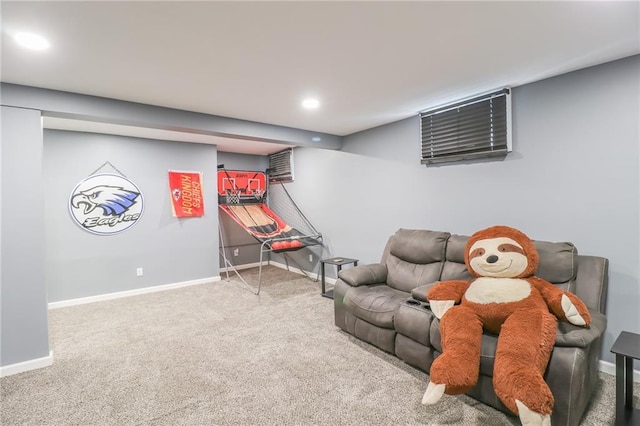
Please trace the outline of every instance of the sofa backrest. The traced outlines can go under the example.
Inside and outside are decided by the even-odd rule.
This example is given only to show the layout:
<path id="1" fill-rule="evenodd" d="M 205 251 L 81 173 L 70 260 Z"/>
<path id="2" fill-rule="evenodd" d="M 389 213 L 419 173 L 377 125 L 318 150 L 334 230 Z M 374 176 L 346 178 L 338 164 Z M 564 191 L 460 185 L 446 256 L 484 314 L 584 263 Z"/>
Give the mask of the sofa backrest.
<path id="1" fill-rule="evenodd" d="M 469 236 L 455 235 L 445 232 L 422 230 L 399 229 L 388 241 L 383 253 L 381 263 L 386 264 L 388 271 L 387 284 L 396 289 L 408 292 L 419 286 L 445 280 L 469 280 L 473 278 L 468 271 L 464 262 L 464 254 Z M 589 308 L 604 313 L 608 287 L 608 260 L 602 257 L 578 255 L 577 248 L 570 242 L 557 242 L 534 241 L 539 257 L 539 265 L 535 275 L 567 291 L 577 294 Z"/>
<path id="2" fill-rule="evenodd" d="M 535 275 L 565 290 L 575 292 L 575 284 L 577 269 L 577 251 L 574 245 L 570 243 L 557 243 L 538 241 L 534 241 L 539 257 L 539 265 Z M 440 280 L 468 280 L 472 278 L 464 262 L 464 257 L 468 236 L 453 235 L 448 239 L 445 262 Z"/>
<path id="3" fill-rule="evenodd" d="M 577 249 L 572 243 L 564 242 L 557 243 L 540 241 L 533 241 L 539 254 L 539 264 L 537 269 L 535 275 L 553 284 L 555 284 L 563 290 L 575 293 L 576 289 L 577 263 Z"/>
<path id="4" fill-rule="evenodd" d="M 455 280 L 470 280 L 474 277 L 468 272 L 464 259 L 464 254 L 467 241 L 469 237 L 457 235 L 451 235 L 447 243 L 446 256 L 440 281 Z"/>
<path id="5" fill-rule="evenodd" d="M 399 229 L 388 241 L 382 256 L 381 263 L 386 264 L 388 272 L 387 277 L 387 286 L 408 292 L 421 285 L 436 282 L 440 277 L 445 258 L 446 244 L 450 233 L 424 230 Z"/>

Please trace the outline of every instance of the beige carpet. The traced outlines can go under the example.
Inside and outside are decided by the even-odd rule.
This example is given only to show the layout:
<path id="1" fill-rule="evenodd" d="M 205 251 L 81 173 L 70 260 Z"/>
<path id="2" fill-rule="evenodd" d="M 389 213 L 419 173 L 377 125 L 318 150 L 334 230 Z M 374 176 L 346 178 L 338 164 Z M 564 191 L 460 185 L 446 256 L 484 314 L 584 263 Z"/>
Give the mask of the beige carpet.
<path id="1" fill-rule="evenodd" d="M 430 425 L 506 425 L 519 424 L 517 420 L 466 397 L 445 397 L 438 405 L 429 407 L 419 404 L 427 382 L 427 376 L 393 357 L 347 335 L 334 326 L 332 301 L 320 296 L 319 283 L 274 267 L 268 267 L 261 294 L 256 297 L 237 279 L 50 311 L 50 338 L 55 361 L 53 366 L 0 379 L 2 425 Z M 601 374 L 602 389 L 596 396 L 583 424 L 597 426 L 613 424 L 615 395 L 612 376 Z M 256 270 L 245 271 L 248 281 L 256 282 Z"/>

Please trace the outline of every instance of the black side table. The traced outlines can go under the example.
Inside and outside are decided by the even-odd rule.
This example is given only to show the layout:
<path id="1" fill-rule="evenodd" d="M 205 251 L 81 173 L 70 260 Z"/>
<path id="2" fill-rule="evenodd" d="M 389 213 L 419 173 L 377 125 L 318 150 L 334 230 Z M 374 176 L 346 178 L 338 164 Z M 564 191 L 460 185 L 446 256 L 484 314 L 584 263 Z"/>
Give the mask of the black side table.
<path id="1" fill-rule="evenodd" d="M 634 376 L 633 363 L 633 359 L 640 359 L 640 335 L 634 333 L 622 331 L 611 348 L 611 352 L 616 354 L 616 420 L 615 425 L 640 425 L 640 410 L 633 409 L 633 374 Z"/>
<path id="2" fill-rule="evenodd" d="M 347 258 L 341 257 L 332 257 L 334 258 L 322 259 L 321 262 L 321 296 L 329 298 L 334 299 L 333 290 L 326 292 L 325 289 L 325 264 L 337 265 L 337 272 L 339 273 L 343 265 L 345 265 L 353 263 L 354 267 L 358 265 L 358 259 Z"/>

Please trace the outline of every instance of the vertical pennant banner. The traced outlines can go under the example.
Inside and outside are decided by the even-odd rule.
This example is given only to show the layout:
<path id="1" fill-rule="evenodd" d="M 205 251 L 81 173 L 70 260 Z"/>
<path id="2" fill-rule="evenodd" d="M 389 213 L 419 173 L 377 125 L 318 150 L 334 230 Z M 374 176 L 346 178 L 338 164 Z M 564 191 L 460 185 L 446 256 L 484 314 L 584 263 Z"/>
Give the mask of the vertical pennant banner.
<path id="1" fill-rule="evenodd" d="M 196 217 L 204 215 L 204 205 L 202 191 L 202 172 L 191 172 L 175 171 L 169 170 L 169 180 L 170 192 L 172 203 L 172 208 L 174 217 L 182 218 L 185 217 Z"/>

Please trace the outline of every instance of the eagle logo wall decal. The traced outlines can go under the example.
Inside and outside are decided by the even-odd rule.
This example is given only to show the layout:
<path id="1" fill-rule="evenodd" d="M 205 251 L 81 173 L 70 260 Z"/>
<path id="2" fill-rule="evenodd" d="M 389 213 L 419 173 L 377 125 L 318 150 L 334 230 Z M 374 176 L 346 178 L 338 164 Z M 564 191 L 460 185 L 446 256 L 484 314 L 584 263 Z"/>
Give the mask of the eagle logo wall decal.
<path id="1" fill-rule="evenodd" d="M 119 233 L 133 226 L 141 217 L 144 207 L 144 200 L 141 192 L 135 184 L 123 176 L 111 174 L 101 174 L 90 176 L 79 183 L 73 190 L 69 200 L 69 209 L 74 220 L 85 230 L 94 234 L 107 235 Z"/>
<path id="2" fill-rule="evenodd" d="M 127 190 L 121 187 L 102 185 L 81 192 L 73 196 L 71 203 L 73 207 L 78 208 L 84 204 L 84 214 L 90 213 L 96 208 L 102 208 L 105 216 L 115 216 L 123 213 L 131 207 L 135 202 L 134 200 L 141 194 Z"/>

